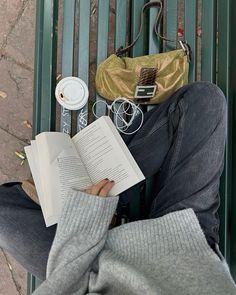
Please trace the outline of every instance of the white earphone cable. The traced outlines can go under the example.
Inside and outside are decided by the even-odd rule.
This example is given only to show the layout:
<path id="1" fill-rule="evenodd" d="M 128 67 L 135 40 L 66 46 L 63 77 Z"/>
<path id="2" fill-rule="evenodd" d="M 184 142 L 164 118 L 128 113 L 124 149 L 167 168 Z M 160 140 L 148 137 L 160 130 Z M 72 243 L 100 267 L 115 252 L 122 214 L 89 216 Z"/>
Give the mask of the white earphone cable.
<path id="1" fill-rule="evenodd" d="M 105 101 L 101 100 L 94 103 L 92 107 L 92 111 L 94 116 L 97 118 L 99 118 L 96 114 L 95 110 L 95 106 L 99 103 L 101 103 L 105 104 L 108 110 L 114 114 L 114 123 L 118 131 L 119 131 L 124 134 L 129 135 L 136 133 L 142 126 L 144 118 L 144 116 L 143 112 L 140 107 L 133 102 L 124 97 L 118 97 L 118 98 L 114 100 L 112 104 L 110 105 Z M 137 115 L 140 115 L 140 122 L 138 126 L 135 130 L 129 132 L 128 129 L 132 124 Z M 125 120 L 124 115 L 129 118 L 129 120 Z"/>

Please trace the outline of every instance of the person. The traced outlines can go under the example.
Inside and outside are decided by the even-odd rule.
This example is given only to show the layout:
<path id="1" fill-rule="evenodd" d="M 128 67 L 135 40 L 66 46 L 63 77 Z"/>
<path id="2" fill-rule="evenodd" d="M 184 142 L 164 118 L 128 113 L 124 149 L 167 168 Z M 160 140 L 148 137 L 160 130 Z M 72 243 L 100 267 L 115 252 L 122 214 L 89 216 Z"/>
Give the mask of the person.
<path id="1" fill-rule="evenodd" d="M 130 189 L 119 197 L 107 197 L 114 183 L 109 180 L 103 180 L 97 184 L 82 191 L 71 191 L 65 201 L 58 226 L 45 227 L 40 207 L 29 198 L 19 183 L 10 183 L 0 186 L 0 246 L 8 251 L 29 271 L 44 281 L 34 293 L 35 295 L 60 294 L 66 295 L 73 294 L 170 294 L 202 294 L 236 294 L 236 286 L 232 278 L 228 267 L 218 248 L 219 238 L 219 220 L 217 212 L 219 205 L 219 181 L 223 168 L 226 131 L 226 102 L 223 94 L 217 86 L 207 82 L 196 82 L 183 87 L 173 94 L 170 99 L 146 113 L 142 127 L 137 133 L 123 138 L 146 178 L 154 177 L 154 198 L 148 214 L 144 219 L 124 224 L 110 229 L 110 224 L 118 204 L 118 209 L 135 197 L 135 189 Z M 136 128 L 135 123 L 129 128 Z"/>

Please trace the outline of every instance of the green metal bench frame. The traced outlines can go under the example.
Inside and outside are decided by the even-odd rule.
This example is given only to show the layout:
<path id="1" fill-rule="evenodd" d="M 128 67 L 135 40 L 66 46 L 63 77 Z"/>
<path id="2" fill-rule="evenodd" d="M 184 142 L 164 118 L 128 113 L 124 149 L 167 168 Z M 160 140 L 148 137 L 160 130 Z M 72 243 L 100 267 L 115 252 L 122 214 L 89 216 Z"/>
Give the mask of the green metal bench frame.
<path id="1" fill-rule="evenodd" d="M 232 235 L 236 229 L 236 219 L 234 215 L 236 211 L 236 198 L 232 198 L 236 191 L 235 171 L 236 166 L 234 148 L 236 143 L 233 134 L 236 112 L 234 99 L 236 99 L 236 75 L 236 56 L 232 53 L 236 51 L 236 27 L 233 23 L 236 10 L 236 2 L 232 0 L 202 0 L 202 27 L 201 56 L 197 55 L 197 6 L 200 0 L 185 0 L 184 9 L 184 23 L 185 37 L 193 51 L 193 58 L 190 69 L 190 82 L 197 80 L 197 65 L 201 63 L 201 74 L 200 79 L 210 81 L 218 84 L 225 94 L 228 102 L 228 134 L 225 158 L 225 166 L 220 190 L 221 196 L 220 218 L 221 222 L 220 231 L 221 242 L 220 247 L 230 266 L 232 274 L 236 280 L 236 235 Z M 58 0 L 37 0 L 36 40 L 35 57 L 34 103 L 33 116 L 33 136 L 44 131 L 55 130 L 55 124 L 56 118 L 54 92 L 56 81 L 57 42 Z M 78 21 L 79 30 L 78 45 L 78 63 L 74 65 L 74 37 L 76 16 L 75 11 L 76 0 L 66 0 L 63 4 L 63 30 L 62 53 L 62 77 L 73 75 L 75 66 L 79 76 L 89 85 L 89 41 L 91 0 L 81 0 L 77 3 L 80 13 Z M 128 27 L 130 40 L 137 33 L 139 22 L 139 16 L 140 10 L 144 3 L 149 1 L 141 0 L 116 0 L 115 41 L 115 49 L 126 43 Z M 109 15 L 109 0 L 98 0 L 97 65 L 108 56 Z M 161 45 L 152 32 L 153 23 L 157 13 L 152 9 L 146 19 L 146 34 L 144 32 L 133 50 L 131 56 L 136 56 L 160 52 Z M 164 0 L 165 8 L 165 19 L 164 23 L 166 36 L 171 39 L 177 39 L 177 22 L 178 0 Z M 62 108 L 61 113 L 61 130 L 71 132 L 71 112 Z M 40 282 L 34 277 L 29 274 L 28 281 L 28 294 L 31 294 Z M 132 214 L 137 215 L 140 210 L 140 206 L 137 202 L 131 205 Z M 130 25 L 123 20 L 127 17 L 127 12 L 131 14 Z M 101 106 L 97 111 L 99 115 L 104 114 L 104 110 Z M 146 186 L 146 194 L 150 195 L 150 185 Z M 82 112 L 89 110 L 86 105 Z M 96 100 L 102 99 L 97 95 Z M 130 5 L 129 12 L 126 5 Z M 81 127 L 77 125 L 77 132 Z"/>

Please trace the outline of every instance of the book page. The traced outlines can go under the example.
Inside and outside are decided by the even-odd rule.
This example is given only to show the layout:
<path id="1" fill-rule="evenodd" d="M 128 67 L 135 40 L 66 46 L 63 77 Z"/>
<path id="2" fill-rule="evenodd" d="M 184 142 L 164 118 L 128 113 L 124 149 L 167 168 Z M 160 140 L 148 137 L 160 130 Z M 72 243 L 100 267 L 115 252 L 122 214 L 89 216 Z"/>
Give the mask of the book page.
<path id="1" fill-rule="evenodd" d="M 79 190 L 84 189 L 92 185 L 92 183 L 89 177 L 81 159 L 78 155 L 74 156 L 73 154 L 69 155 L 68 156 L 68 152 L 63 151 L 63 152 L 59 154 L 57 160 L 59 168 L 59 174 L 61 189 L 61 195 L 62 199 L 66 197 L 70 189 L 72 189 Z"/>
<path id="2" fill-rule="evenodd" d="M 44 132 L 37 136 L 36 139 L 37 147 L 40 158 L 39 159 L 40 175 L 42 182 L 43 191 L 45 195 L 44 199 L 46 216 L 46 225 L 49 226 L 58 222 L 61 210 L 63 199 L 67 197 L 70 188 L 81 189 L 91 185 L 91 181 L 83 164 L 83 163 L 78 155 L 69 135 L 58 132 Z"/>
<path id="3" fill-rule="evenodd" d="M 122 139 L 118 132 L 115 128 L 110 118 L 105 116 L 98 119 L 76 135 L 72 139 L 79 153 L 91 179 L 94 184 L 103 179 L 107 178 L 115 181 L 115 184 L 109 195 L 114 196 L 119 194 L 144 179 L 144 176 Z"/>
<path id="4" fill-rule="evenodd" d="M 36 142 L 35 141 L 31 141 L 31 146 L 27 146 L 24 148 L 27 158 L 28 163 L 31 171 L 32 176 L 34 180 L 35 185 L 39 200 L 42 211 L 45 219 L 45 207 L 43 199 L 44 199 L 44 194 L 43 194 L 41 181 L 39 169 L 38 162 L 35 157 L 35 151 L 33 151 L 33 149 L 32 142 Z"/>
<path id="5" fill-rule="evenodd" d="M 40 156 L 38 152 L 36 140 L 31 140 L 31 151 L 33 159 L 34 162 L 37 168 L 37 174 L 34 176 L 32 175 L 34 180 L 35 180 L 35 184 L 39 199 L 40 204 L 43 209 L 43 210 L 46 215 L 45 200 L 45 196 L 43 192 L 43 189 L 41 175 L 43 175 L 43 171 L 40 171 L 40 167 L 39 162 Z M 36 185 L 37 182 L 39 187 L 40 185 L 39 192 L 38 194 L 38 189 Z M 32 170 L 31 169 L 32 174 L 33 174 Z"/>

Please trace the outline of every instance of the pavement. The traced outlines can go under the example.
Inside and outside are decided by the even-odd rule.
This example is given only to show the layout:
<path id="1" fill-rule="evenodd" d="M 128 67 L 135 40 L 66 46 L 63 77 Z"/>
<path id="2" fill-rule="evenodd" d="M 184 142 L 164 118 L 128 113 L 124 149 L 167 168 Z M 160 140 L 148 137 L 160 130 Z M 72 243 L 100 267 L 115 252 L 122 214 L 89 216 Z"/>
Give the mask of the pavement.
<path id="1" fill-rule="evenodd" d="M 21 165 L 21 160 L 15 155 L 15 151 L 21 151 L 28 143 L 31 138 L 32 111 L 33 93 L 33 76 L 34 54 L 35 18 L 35 9 L 36 1 L 32 0 L 1 0 L 0 3 L 0 152 L 0 184 L 9 181 L 22 180 L 28 177 L 30 173 L 27 164 Z M 27 273 L 25 269 L 21 266 L 4 250 L 0 249 L 0 295 L 26 295 L 26 287 Z"/>

